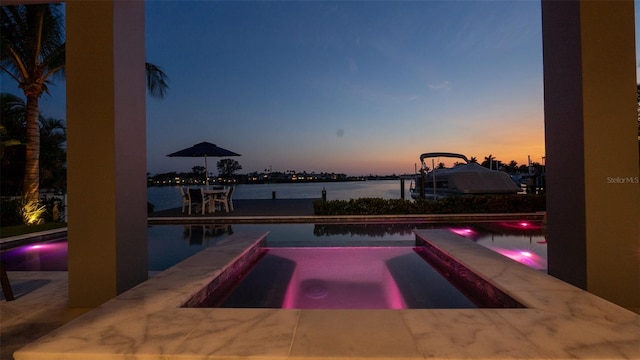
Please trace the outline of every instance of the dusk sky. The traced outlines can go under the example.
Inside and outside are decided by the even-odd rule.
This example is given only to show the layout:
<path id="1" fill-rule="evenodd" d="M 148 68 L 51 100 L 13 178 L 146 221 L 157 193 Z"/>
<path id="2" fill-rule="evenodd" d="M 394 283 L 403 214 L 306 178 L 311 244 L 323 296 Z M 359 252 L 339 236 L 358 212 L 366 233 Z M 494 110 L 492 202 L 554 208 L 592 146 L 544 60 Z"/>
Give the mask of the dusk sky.
<path id="1" fill-rule="evenodd" d="M 525 165 L 529 154 L 533 161 L 542 162 L 544 147 L 542 40 L 540 1 L 265 1 L 261 2 L 173 1 L 146 1 L 146 60 L 160 66 L 168 74 L 170 89 L 165 99 L 147 98 L 147 161 L 150 174 L 172 171 L 190 171 L 194 165 L 203 165 L 203 159 L 169 158 L 165 155 L 206 140 L 243 155 L 237 159 L 244 173 L 269 169 L 276 171 L 340 172 L 350 175 L 412 173 L 421 153 L 434 151 L 457 152 L 483 160 L 489 153 L 501 161 L 515 160 Z M 59 81 L 49 98 L 40 101 L 43 115 L 65 118 L 63 81 Z M 16 87 L 3 76 L 2 90 L 18 93 Z M 216 174 L 214 158 L 209 161 L 209 168 Z"/>
<path id="2" fill-rule="evenodd" d="M 149 99 L 147 110 L 149 172 L 153 173 L 201 166 L 202 159 L 167 158 L 163 155 L 205 140 L 242 154 L 238 159 L 244 172 L 261 171 L 266 169 L 346 173 L 350 175 L 412 173 L 421 153 L 433 151 L 458 152 L 481 159 L 490 154 L 504 161 L 513 159 L 524 164 L 528 155 L 539 162 L 544 154 L 542 55 L 540 8 L 539 1 L 455 2 L 418 1 L 340 2 L 268 2 L 152 1 L 147 3 L 147 60 L 162 66 L 170 78 L 170 94 L 163 100 Z"/>

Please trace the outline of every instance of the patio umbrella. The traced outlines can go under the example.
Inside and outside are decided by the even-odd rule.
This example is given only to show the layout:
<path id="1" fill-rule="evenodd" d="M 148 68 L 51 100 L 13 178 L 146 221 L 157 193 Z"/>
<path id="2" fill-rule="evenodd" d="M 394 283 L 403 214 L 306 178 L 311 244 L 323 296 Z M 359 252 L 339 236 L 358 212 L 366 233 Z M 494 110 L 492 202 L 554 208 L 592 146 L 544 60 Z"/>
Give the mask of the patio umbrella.
<path id="1" fill-rule="evenodd" d="M 204 157 L 205 163 L 206 186 L 209 186 L 208 173 L 207 157 L 220 157 L 241 156 L 241 155 L 226 149 L 219 147 L 214 144 L 207 142 L 201 142 L 190 147 L 167 155 L 169 157 Z"/>

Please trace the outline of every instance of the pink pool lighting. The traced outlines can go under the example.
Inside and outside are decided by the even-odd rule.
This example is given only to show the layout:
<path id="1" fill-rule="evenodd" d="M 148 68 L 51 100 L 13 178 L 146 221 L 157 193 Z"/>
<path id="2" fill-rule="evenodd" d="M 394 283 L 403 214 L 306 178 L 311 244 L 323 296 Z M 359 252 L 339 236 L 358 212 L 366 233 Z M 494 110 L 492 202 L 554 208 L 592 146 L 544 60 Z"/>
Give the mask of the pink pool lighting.
<path id="1" fill-rule="evenodd" d="M 478 223 L 471 226 L 463 227 L 448 227 L 449 231 L 468 239 L 472 240 L 476 243 L 530 267 L 539 270 L 547 271 L 547 244 L 542 229 L 542 224 L 538 222 L 534 222 L 526 220 L 508 221 L 484 223 Z"/>
<path id="2" fill-rule="evenodd" d="M 239 259 L 221 278 L 234 280 L 226 283 L 213 281 L 207 288 L 209 292 L 205 299 L 199 296 L 189 301 L 187 307 L 318 309 L 375 309 L 476 308 L 480 306 L 490 306 L 483 295 L 464 290 L 460 282 L 442 274 L 427 261 L 428 253 L 424 247 L 375 246 L 371 247 L 280 247 L 264 248 L 256 262 L 246 263 Z"/>
<path id="3" fill-rule="evenodd" d="M 521 229 L 540 230 L 541 228 L 541 224 L 539 223 L 535 223 L 527 221 L 520 221 L 516 222 L 500 222 L 499 225 L 506 228 L 517 229 Z"/>
<path id="4" fill-rule="evenodd" d="M 67 245 L 66 241 L 41 243 L 23 246 L 7 250 L 2 252 L 2 260 L 6 265 L 8 271 L 67 271 Z"/>
<path id="5" fill-rule="evenodd" d="M 404 248 L 384 248 L 363 250 L 351 248 L 315 248 L 311 251 L 299 248 L 271 248 L 268 253 L 288 259 L 296 263 L 296 268 L 286 292 L 282 308 L 291 309 L 336 309 L 355 308 L 378 309 L 403 309 L 408 308 L 397 286 L 386 265 L 386 261 L 406 254 L 408 250 Z"/>
<path id="6" fill-rule="evenodd" d="M 475 234 L 474 230 L 473 230 L 469 228 L 449 228 L 450 231 L 464 237 L 473 238 L 473 237 Z"/>
<path id="7" fill-rule="evenodd" d="M 499 248 L 493 248 L 493 250 L 511 259 L 538 270 L 545 270 L 547 266 L 546 264 L 546 260 L 532 252 L 527 250 L 518 250 Z"/>

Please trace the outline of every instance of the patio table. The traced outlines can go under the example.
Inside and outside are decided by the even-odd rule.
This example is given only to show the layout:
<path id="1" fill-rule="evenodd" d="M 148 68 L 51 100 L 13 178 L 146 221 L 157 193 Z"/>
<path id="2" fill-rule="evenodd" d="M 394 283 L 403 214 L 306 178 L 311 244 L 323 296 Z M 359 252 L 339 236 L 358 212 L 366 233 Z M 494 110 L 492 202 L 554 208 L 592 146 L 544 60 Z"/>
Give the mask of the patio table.
<path id="1" fill-rule="evenodd" d="M 219 194 L 223 194 L 226 193 L 227 189 L 225 188 L 218 188 L 214 189 L 203 189 L 203 193 L 208 196 L 209 202 L 209 213 L 211 213 L 215 212 L 214 200 Z"/>

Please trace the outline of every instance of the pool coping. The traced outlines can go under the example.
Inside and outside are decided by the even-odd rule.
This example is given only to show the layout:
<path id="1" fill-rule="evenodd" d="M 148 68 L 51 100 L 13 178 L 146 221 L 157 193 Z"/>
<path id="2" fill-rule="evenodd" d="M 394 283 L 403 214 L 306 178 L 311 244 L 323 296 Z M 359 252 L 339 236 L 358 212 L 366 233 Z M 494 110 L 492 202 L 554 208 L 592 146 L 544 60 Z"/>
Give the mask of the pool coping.
<path id="1" fill-rule="evenodd" d="M 148 217 L 148 224 L 152 225 L 169 224 L 224 224 L 229 223 L 233 224 L 254 223 L 342 223 L 367 222 L 463 222 L 527 220 L 530 221 L 543 221 L 545 212 L 535 212 L 533 213 L 502 213 L 480 214 L 416 214 L 394 215 L 329 215 L 297 216 L 296 215 L 286 216 L 279 215 L 275 216 L 228 216 L 224 217 L 208 216 L 189 217 L 187 216 L 165 217 Z"/>
<path id="2" fill-rule="evenodd" d="M 54 240 L 61 239 L 66 237 L 68 228 L 65 227 L 60 228 L 19 235 L 4 238 L 0 238 L 0 251 L 8 248 L 30 244 L 34 243 Z"/>
<path id="3" fill-rule="evenodd" d="M 385 223 L 392 222 L 396 223 L 429 222 L 437 223 L 450 222 L 479 222 L 502 221 L 543 221 L 544 212 L 537 212 L 533 213 L 506 213 L 484 214 L 427 214 L 405 215 L 358 215 L 336 216 L 232 216 L 223 217 L 209 216 L 190 217 L 186 216 L 170 217 L 158 217 L 148 216 L 147 225 L 169 225 L 182 224 L 186 225 L 201 224 L 257 224 L 272 223 L 276 224 L 289 223 L 371 223 Z M 3 238 L 0 238 L 0 250 L 40 242 L 60 239 L 66 237 L 68 227 L 55 229 Z"/>
<path id="4" fill-rule="evenodd" d="M 640 316 L 587 292 L 504 257 L 446 230 L 416 230 L 416 236 L 442 251 L 524 305 L 525 309 L 354 310 L 215 309 L 179 308 L 187 299 L 205 286 L 233 261 L 264 241 L 266 233 L 235 233 L 220 245 L 206 249 L 19 350 L 14 355 L 16 360 L 51 358 L 80 359 L 169 359 L 326 359 L 331 358 L 450 359 L 513 358 L 567 359 L 584 358 L 632 359 L 640 357 Z"/>

